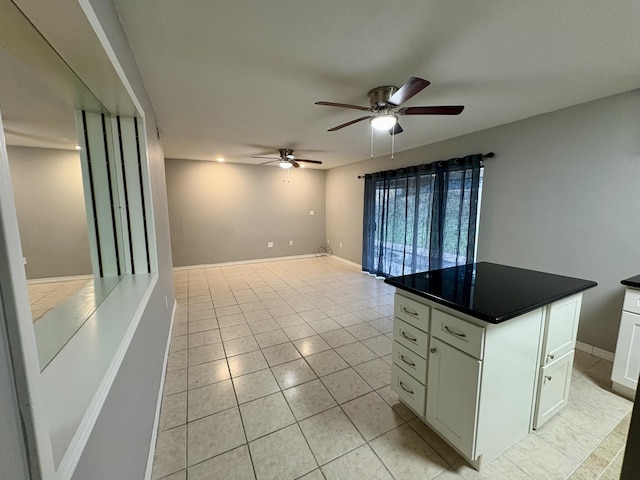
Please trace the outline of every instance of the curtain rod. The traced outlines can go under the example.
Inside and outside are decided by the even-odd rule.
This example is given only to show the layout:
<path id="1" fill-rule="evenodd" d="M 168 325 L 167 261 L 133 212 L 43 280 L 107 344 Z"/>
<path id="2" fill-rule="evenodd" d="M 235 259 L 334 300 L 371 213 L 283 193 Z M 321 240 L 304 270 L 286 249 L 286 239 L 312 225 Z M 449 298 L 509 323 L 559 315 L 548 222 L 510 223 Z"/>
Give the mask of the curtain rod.
<path id="1" fill-rule="evenodd" d="M 482 158 L 491 158 L 495 157 L 495 153 L 493 152 L 489 152 L 485 154 L 482 154 Z M 361 179 L 366 177 L 363 175 L 358 175 L 358 177 L 356 178 Z"/>

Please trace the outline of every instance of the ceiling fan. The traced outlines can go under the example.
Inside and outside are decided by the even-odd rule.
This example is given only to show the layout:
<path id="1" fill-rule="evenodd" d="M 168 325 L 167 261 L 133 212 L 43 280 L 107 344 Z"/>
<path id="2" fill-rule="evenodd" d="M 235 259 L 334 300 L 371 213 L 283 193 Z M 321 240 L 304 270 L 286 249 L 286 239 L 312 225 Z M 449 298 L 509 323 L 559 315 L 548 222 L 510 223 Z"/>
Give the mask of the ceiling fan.
<path id="1" fill-rule="evenodd" d="M 315 164 L 322 164 L 322 162 L 317 160 L 313 160 L 297 158 L 293 153 L 293 150 L 289 149 L 279 149 L 279 157 L 263 156 L 254 156 L 250 158 L 254 158 L 271 159 L 270 161 L 264 162 L 259 165 L 263 165 L 271 163 L 278 162 L 280 167 L 286 169 L 293 167 L 298 168 L 301 166 L 299 162 Z"/>
<path id="2" fill-rule="evenodd" d="M 314 103 L 318 105 L 340 107 L 372 112 L 373 115 L 364 116 L 329 129 L 328 131 L 332 132 L 362 121 L 368 119 L 372 127 L 378 130 L 386 130 L 393 135 L 404 132 L 398 121 L 398 115 L 459 115 L 463 110 L 465 106 L 422 106 L 397 108 L 402 104 L 427 87 L 431 82 L 417 77 L 411 77 L 406 83 L 399 88 L 392 86 L 383 86 L 374 88 L 368 92 L 370 107 L 322 101 Z"/>

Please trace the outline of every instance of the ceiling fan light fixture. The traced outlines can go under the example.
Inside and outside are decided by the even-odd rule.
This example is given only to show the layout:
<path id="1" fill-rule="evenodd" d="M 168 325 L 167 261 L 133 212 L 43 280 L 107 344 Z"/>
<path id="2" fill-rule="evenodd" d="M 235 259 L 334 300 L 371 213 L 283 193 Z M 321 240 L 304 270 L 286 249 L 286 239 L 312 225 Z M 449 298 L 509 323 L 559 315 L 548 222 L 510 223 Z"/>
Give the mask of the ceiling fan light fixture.
<path id="1" fill-rule="evenodd" d="M 384 114 L 382 115 L 377 115 L 371 118 L 370 121 L 371 126 L 376 130 L 387 131 L 396 125 L 398 120 L 396 115 L 390 114 Z"/>
<path id="2" fill-rule="evenodd" d="M 287 169 L 291 168 L 293 166 L 290 162 L 282 160 L 279 164 L 280 168 Z"/>

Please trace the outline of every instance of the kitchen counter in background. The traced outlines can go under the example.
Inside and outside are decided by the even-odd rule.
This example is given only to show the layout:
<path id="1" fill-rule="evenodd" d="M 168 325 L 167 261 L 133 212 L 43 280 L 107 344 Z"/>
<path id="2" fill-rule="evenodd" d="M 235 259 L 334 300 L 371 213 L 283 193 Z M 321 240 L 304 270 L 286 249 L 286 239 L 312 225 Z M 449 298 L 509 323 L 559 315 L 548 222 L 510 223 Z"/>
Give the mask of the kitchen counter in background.
<path id="1" fill-rule="evenodd" d="M 621 284 L 627 287 L 625 292 L 612 373 L 612 387 L 614 391 L 632 400 L 635 396 L 638 384 L 638 378 L 640 374 L 640 274 L 621 281 Z"/>
<path id="2" fill-rule="evenodd" d="M 631 287 L 640 289 L 640 274 L 638 275 L 637 275 L 621 281 L 621 284 Z"/>

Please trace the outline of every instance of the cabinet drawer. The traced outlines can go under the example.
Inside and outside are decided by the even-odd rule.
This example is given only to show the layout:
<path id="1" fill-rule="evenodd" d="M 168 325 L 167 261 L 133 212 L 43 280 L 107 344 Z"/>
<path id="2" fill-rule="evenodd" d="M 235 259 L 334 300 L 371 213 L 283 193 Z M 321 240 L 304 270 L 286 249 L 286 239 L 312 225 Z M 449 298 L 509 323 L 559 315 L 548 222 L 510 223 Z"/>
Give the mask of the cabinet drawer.
<path id="1" fill-rule="evenodd" d="M 427 373 L 427 360 L 405 347 L 399 343 L 394 341 L 392 347 L 392 351 L 393 363 L 397 365 L 416 379 L 421 383 L 426 385 Z"/>
<path id="2" fill-rule="evenodd" d="M 394 329 L 393 336 L 394 340 L 398 342 L 410 350 L 414 352 L 423 358 L 427 358 L 428 340 L 428 334 L 403 321 L 396 317 L 394 320 Z"/>
<path id="3" fill-rule="evenodd" d="M 430 307 L 426 305 L 398 294 L 395 294 L 394 301 L 394 315 L 399 318 L 408 323 L 425 332 L 429 332 Z"/>
<path id="4" fill-rule="evenodd" d="M 640 314 L 640 290 L 633 289 L 627 288 L 625 293 L 623 306 L 623 310 L 634 313 Z"/>
<path id="5" fill-rule="evenodd" d="M 478 359 L 483 359 L 484 335 L 484 328 L 478 326 L 438 310 L 434 309 L 432 315 L 432 334 L 445 342 Z"/>
<path id="6" fill-rule="evenodd" d="M 538 428 L 548 420 L 567 404 L 570 384 L 574 353 L 575 352 L 571 351 L 560 358 L 549 364 L 541 367 L 538 388 L 538 395 L 536 403 L 536 412 L 533 429 Z"/>
<path id="7" fill-rule="evenodd" d="M 426 387 L 397 366 L 393 364 L 392 371 L 391 388 L 405 404 L 412 408 L 417 413 L 424 418 L 425 414 L 425 409 Z"/>

